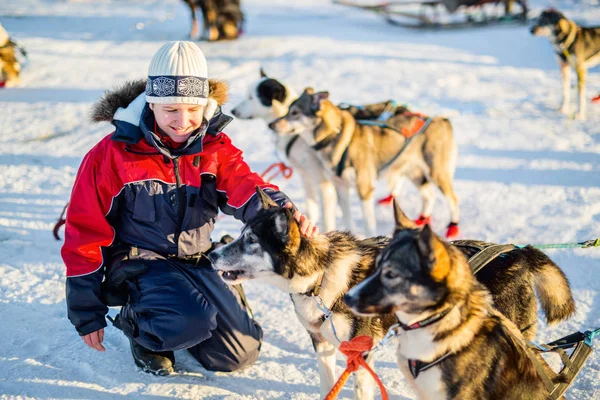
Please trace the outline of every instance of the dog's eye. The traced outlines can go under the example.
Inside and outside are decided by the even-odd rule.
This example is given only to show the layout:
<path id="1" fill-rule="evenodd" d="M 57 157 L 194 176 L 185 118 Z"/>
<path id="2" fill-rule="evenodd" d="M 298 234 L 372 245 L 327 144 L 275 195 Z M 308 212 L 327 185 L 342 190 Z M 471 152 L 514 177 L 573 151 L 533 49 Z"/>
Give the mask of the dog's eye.
<path id="1" fill-rule="evenodd" d="M 258 242 L 258 240 L 257 236 L 253 234 L 249 234 L 247 238 L 247 242 L 250 244 L 254 244 Z"/>
<path id="2" fill-rule="evenodd" d="M 394 279 L 398 277 L 399 275 L 391 269 L 389 269 L 383 273 L 384 278 L 387 279 Z"/>

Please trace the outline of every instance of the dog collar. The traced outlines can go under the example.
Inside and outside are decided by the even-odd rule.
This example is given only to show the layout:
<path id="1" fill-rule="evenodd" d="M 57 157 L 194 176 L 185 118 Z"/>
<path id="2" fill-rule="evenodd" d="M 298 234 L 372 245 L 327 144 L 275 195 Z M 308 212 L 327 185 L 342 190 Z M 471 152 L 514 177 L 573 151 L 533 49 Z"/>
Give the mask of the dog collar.
<path id="1" fill-rule="evenodd" d="M 295 134 L 290 140 L 286 146 L 285 151 L 285 155 L 288 159 L 291 151 L 291 149 L 295 142 L 299 139 L 300 135 L 299 134 Z"/>
<path id="2" fill-rule="evenodd" d="M 319 296 L 322 285 L 323 277 L 324 279 L 324 273 L 325 272 L 321 273 L 314 287 L 306 292 L 299 294 L 309 297 L 314 297 Z"/>
<path id="3" fill-rule="evenodd" d="M 419 360 L 409 359 L 408 364 L 409 369 L 414 379 L 416 379 L 421 372 L 425 371 L 434 366 L 440 363 L 452 354 L 449 352 L 435 360 L 427 363 Z"/>
<path id="4" fill-rule="evenodd" d="M 417 329 L 425 327 L 433 324 L 439 321 L 447 315 L 453 308 L 449 308 L 439 313 L 431 316 L 427 318 L 409 325 L 406 325 L 400 321 L 398 321 L 399 325 L 404 331 L 408 331 Z"/>

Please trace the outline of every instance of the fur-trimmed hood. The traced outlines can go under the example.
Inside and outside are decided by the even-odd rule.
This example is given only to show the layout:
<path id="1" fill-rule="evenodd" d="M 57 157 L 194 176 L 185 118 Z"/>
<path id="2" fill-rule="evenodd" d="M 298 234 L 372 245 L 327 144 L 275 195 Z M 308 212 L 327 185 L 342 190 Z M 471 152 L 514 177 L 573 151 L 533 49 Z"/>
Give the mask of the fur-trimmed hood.
<path id="1" fill-rule="evenodd" d="M 153 115 L 148 106 L 145 94 L 146 78 L 134 81 L 129 81 L 114 89 L 106 91 L 103 97 L 93 106 L 90 117 L 93 123 L 106 121 L 112 123 L 116 128 L 111 139 L 132 144 L 138 143 L 141 138 L 145 137 L 152 144 L 156 146 L 148 127 L 153 126 L 149 122 L 153 121 Z M 209 80 L 209 96 L 203 118 L 208 122 L 202 131 L 193 136 L 204 136 L 204 132 L 214 135 L 220 133 L 223 129 L 233 118 L 221 113 L 221 106 L 227 101 L 228 95 L 226 82 L 215 80 Z M 191 150 L 198 151 L 196 145 Z M 190 142 L 185 148 L 192 147 Z M 158 150 L 164 153 L 162 146 Z"/>

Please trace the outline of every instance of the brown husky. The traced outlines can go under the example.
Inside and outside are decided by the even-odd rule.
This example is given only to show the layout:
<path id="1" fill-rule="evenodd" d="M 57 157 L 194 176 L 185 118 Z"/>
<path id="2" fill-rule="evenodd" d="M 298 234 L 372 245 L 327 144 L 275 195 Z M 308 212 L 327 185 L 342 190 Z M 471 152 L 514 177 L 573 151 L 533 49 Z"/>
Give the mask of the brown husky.
<path id="1" fill-rule="evenodd" d="M 269 127 L 279 134 L 298 133 L 318 152 L 322 162 L 321 167 L 336 172 L 340 179 L 334 181 L 338 194 L 338 200 L 343 212 L 346 228 L 351 230 L 353 217 L 351 213 L 348 190 L 354 185 L 362 202 L 366 236 L 374 236 L 376 228 L 376 223 L 373 194 L 377 178 L 383 177 L 392 182 L 402 176 L 407 177 L 418 187 L 423 201 L 420 219 L 427 220 L 431 215 L 435 196 L 433 185 L 437 186 L 448 200 L 451 212 L 450 231 L 456 232 L 459 219 L 458 203 L 452 186 L 457 150 L 449 120 L 435 117 L 421 134 L 413 137 L 407 145 L 408 138 L 391 127 L 416 125 L 419 117 L 412 114 L 397 114 L 386 121 L 387 126 L 358 123 L 350 112 L 339 108 L 329 101 L 327 92 L 316 93 L 308 87 L 290 106 L 287 114 L 271 123 Z"/>
<path id="2" fill-rule="evenodd" d="M 11 87 L 16 85 L 20 82 L 19 73 L 20 75 L 21 65 L 17 58 L 17 45 L 10 39 L 8 34 L 0 23 L 0 83 L 2 86 Z"/>
<path id="3" fill-rule="evenodd" d="M 428 225 L 421 229 L 410 229 L 412 223 L 397 207 L 396 212 L 397 227 L 393 239 L 378 257 L 375 274 L 350 290 L 343 301 L 360 315 L 395 312 L 403 332 L 400 336 L 397 352 L 398 365 L 421 399 L 545 399 L 549 393 L 536 368 L 536 363 L 550 377 L 556 376 L 539 355 L 528 349 L 525 338 L 515 324 L 494 308 L 491 294 L 473 275 L 465 257 L 456 247 L 443 241 L 432 232 Z M 574 307 L 568 282 L 548 272 L 541 272 L 546 287 L 539 291 L 540 297 L 559 296 L 565 301 L 564 311 L 573 312 Z"/>
<path id="4" fill-rule="evenodd" d="M 551 9 L 543 12 L 531 29 L 531 33 L 536 36 L 544 36 L 548 37 L 557 55 L 562 75 L 563 101 L 560 111 L 570 116 L 571 68 L 575 69 L 578 78 L 579 110 L 577 118 L 582 120 L 586 119 L 586 107 L 587 101 L 585 92 L 586 70 L 600 63 L 600 27 L 582 27 L 565 17 L 562 13 Z"/>

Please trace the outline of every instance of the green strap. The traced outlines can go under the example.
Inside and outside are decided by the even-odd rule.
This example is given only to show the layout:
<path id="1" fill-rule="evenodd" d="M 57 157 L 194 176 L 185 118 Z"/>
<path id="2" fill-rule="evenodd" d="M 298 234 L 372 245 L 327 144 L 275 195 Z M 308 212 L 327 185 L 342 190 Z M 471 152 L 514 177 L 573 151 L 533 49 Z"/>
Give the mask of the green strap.
<path id="1" fill-rule="evenodd" d="M 600 238 L 596 238 L 598 239 L 593 239 L 582 242 L 567 243 L 555 244 L 536 244 L 518 245 L 514 245 L 519 248 L 523 248 L 528 246 L 533 247 L 539 249 L 550 249 L 573 248 L 583 248 L 600 247 Z"/>

